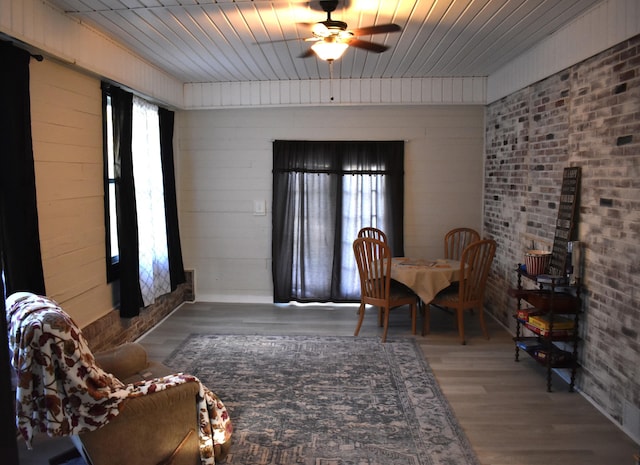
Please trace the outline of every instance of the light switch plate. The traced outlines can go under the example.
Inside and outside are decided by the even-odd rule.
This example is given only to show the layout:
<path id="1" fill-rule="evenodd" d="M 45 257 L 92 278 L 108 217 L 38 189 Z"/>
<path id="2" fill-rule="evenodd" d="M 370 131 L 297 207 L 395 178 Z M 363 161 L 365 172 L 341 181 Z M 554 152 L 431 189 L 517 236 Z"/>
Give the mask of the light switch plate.
<path id="1" fill-rule="evenodd" d="M 255 216 L 259 216 L 266 215 L 266 202 L 263 200 L 255 200 L 254 203 L 254 209 L 253 213 Z"/>

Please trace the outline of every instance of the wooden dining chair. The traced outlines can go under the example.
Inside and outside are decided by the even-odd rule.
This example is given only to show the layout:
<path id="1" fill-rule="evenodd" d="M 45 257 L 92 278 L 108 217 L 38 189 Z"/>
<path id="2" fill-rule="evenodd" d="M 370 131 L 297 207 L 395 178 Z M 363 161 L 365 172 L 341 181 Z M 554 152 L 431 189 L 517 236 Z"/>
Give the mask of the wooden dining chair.
<path id="1" fill-rule="evenodd" d="M 359 238 L 366 237 L 376 239 L 381 241 L 388 245 L 389 243 L 386 233 L 380 229 L 372 226 L 368 226 L 360 229 L 357 236 Z M 383 314 L 380 308 L 379 310 L 378 317 L 380 326 L 384 325 L 383 324 Z M 394 283 L 393 277 L 391 287 L 396 286 L 400 283 Z"/>
<path id="2" fill-rule="evenodd" d="M 439 307 L 449 308 L 455 310 L 460 341 L 462 345 L 466 344 L 464 330 L 464 311 L 477 309 L 479 315 L 480 323 L 484 336 L 489 340 L 489 335 L 485 324 L 483 306 L 485 288 L 489 272 L 496 250 L 496 241 L 489 239 L 474 242 L 465 248 L 462 254 L 460 262 L 460 279 L 457 291 L 446 290 L 439 293 L 431 303 Z M 428 334 L 430 329 L 430 306 L 426 304 L 422 335 Z"/>
<path id="3" fill-rule="evenodd" d="M 480 240 L 480 234 L 474 229 L 466 227 L 462 227 L 458 228 L 455 228 L 447 232 L 444 238 L 444 259 L 460 260 L 463 251 L 467 246 L 473 242 Z M 457 292 L 459 283 L 455 282 L 450 285 L 446 290 L 452 292 Z"/>
<path id="4" fill-rule="evenodd" d="M 378 307 L 380 325 L 384 325 L 382 342 L 386 341 L 388 329 L 390 310 L 401 306 L 409 305 L 412 323 L 412 333 L 416 335 L 416 323 L 418 298 L 409 288 L 391 279 L 391 254 L 389 246 L 380 240 L 365 237 L 356 239 L 352 244 L 359 273 L 361 288 L 361 302 L 358 312 L 359 317 L 354 336 L 358 335 L 363 322 L 365 311 L 367 305 Z"/>
<path id="5" fill-rule="evenodd" d="M 388 244 L 388 240 L 386 234 L 381 230 L 377 228 L 369 226 L 371 227 L 364 227 L 359 230 L 357 237 L 360 238 L 366 237 L 376 239 Z"/>
<path id="6" fill-rule="evenodd" d="M 444 259 L 460 260 L 462 253 L 467 246 L 473 242 L 480 240 L 480 234 L 472 228 L 461 227 L 453 229 L 447 232 L 444 238 Z"/>

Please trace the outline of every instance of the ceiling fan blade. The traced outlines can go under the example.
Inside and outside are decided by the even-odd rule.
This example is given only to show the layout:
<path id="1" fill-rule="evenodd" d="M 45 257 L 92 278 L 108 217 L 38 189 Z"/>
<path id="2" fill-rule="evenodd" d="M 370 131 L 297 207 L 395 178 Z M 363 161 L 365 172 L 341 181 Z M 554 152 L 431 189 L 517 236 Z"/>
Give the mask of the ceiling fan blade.
<path id="1" fill-rule="evenodd" d="M 364 41 L 357 39 L 351 39 L 348 44 L 353 47 L 363 49 L 372 52 L 376 53 L 380 53 L 385 51 L 390 48 L 385 45 L 377 44 L 372 42 Z"/>
<path id="2" fill-rule="evenodd" d="M 310 48 L 308 49 L 300 55 L 299 54 L 299 58 L 308 58 L 315 55 L 312 49 Z"/>
<path id="3" fill-rule="evenodd" d="M 384 33 L 396 32 L 401 31 L 401 26 L 394 24 L 381 24 L 383 25 L 370 26 L 352 30 L 353 36 L 360 36 Z"/>

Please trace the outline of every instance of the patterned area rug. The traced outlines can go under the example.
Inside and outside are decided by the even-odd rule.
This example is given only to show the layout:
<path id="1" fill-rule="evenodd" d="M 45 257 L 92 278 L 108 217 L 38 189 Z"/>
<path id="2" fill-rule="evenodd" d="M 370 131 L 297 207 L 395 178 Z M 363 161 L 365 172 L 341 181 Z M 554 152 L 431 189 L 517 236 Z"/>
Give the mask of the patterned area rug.
<path id="1" fill-rule="evenodd" d="M 225 463 L 248 465 L 479 465 L 478 461 L 454 416 L 416 342 L 411 339 L 395 339 L 383 344 L 376 338 L 346 337 L 190 335 L 164 363 L 176 370 L 196 375 L 224 401 L 234 422 L 234 443 Z"/>

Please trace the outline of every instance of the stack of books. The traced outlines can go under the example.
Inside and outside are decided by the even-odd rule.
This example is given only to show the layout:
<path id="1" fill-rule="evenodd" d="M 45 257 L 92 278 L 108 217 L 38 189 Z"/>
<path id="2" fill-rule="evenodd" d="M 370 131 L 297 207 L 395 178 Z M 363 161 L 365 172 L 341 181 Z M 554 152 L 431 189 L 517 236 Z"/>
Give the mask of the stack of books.
<path id="1" fill-rule="evenodd" d="M 539 314 L 537 315 L 529 315 L 527 325 L 530 329 L 534 329 L 535 332 L 543 336 L 553 335 L 558 336 L 571 335 L 575 326 L 575 323 L 573 319 L 565 317 L 556 314 L 553 319 L 553 332 L 551 332 L 551 324 L 549 314 Z"/>
<path id="2" fill-rule="evenodd" d="M 567 351 L 562 350 L 554 346 L 552 346 L 548 348 L 536 348 L 533 352 L 534 357 L 539 361 L 544 363 L 548 362 L 550 357 L 550 363 L 553 365 L 562 365 L 570 363 L 574 359 L 571 353 Z"/>
<path id="3" fill-rule="evenodd" d="M 541 343 L 539 342 L 537 338 L 521 338 L 516 341 L 517 346 L 521 349 L 532 354 L 537 350 L 543 347 Z"/>
<path id="4" fill-rule="evenodd" d="M 537 308 L 526 308 L 522 309 L 518 309 L 516 317 L 523 322 L 528 322 L 530 317 L 538 315 L 541 313 Z"/>

